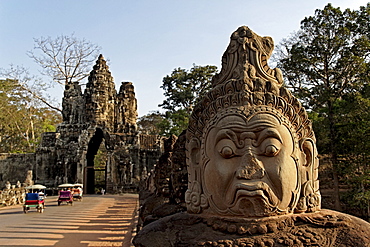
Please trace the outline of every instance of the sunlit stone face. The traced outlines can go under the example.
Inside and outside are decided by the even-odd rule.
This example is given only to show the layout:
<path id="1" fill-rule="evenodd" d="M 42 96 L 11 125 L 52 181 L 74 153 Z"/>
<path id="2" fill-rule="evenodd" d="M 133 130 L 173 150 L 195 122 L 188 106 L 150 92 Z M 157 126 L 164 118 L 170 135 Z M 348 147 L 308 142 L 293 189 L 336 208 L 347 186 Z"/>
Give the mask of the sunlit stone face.
<path id="1" fill-rule="evenodd" d="M 293 136 L 289 129 L 274 115 L 265 112 L 257 114 L 248 120 L 239 115 L 230 115 L 222 118 L 210 129 L 206 136 L 205 147 L 204 172 L 203 182 L 205 195 L 208 199 L 211 212 L 223 215 L 238 215 L 251 217 L 266 216 L 287 213 L 293 205 L 298 191 L 298 168 L 294 158 L 294 145 Z"/>

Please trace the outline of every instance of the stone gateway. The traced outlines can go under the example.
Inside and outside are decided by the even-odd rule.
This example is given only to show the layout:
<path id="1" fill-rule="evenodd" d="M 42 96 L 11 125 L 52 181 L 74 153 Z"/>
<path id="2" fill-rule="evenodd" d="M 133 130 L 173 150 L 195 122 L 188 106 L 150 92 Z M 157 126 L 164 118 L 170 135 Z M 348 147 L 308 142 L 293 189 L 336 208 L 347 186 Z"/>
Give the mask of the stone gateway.
<path id="1" fill-rule="evenodd" d="M 101 54 L 89 75 L 84 93 L 78 82 L 65 85 L 62 107 L 63 122 L 58 126 L 56 132 L 49 132 L 43 133 L 41 143 L 34 154 L 0 157 L 0 174 L 3 181 L 9 180 L 14 182 L 18 180 L 24 181 L 27 170 L 32 170 L 34 183 L 40 183 L 50 187 L 55 187 L 63 183 L 83 183 L 85 193 L 93 194 L 99 189 L 104 188 L 109 193 L 136 191 L 140 182 L 153 167 L 163 150 L 162 140 L 159 136 L 140 134 L 137 129 L 137 103 L 133 83 L 123 81 L 117 94 L 114 81 L 104 58 Z M 99 175 L 101 184 L 96 184 Z M 16 168 L 17 172 L 9 172 Z M 96 162 L 98 156 L 101 162 Z"/>
<path id="2" fill-rule="evenodd" d="M 192 113 L 186 135 L 186 160 L 188 168 L 188 188 L 185 194 L 187 211 L 164 217 L 144 226 L 134 239 L 135 246 L 161 247 L 168 246 L 370 246 L 370 224 L 356 217 L 329 210 L 322 210 L 318 176 L 318 162 L 315 137 L 311 123 L 303 106 L 284 86 L 281 70 L 269 68 L 267 62 L 274 48 L 273 40 L 269 37 L 261 37 L 245 26 L 241 26 L 231 36 L 230 43 L 222 58 L 222 70 L 213 78 L 212 88 L 199 102 Z"/>

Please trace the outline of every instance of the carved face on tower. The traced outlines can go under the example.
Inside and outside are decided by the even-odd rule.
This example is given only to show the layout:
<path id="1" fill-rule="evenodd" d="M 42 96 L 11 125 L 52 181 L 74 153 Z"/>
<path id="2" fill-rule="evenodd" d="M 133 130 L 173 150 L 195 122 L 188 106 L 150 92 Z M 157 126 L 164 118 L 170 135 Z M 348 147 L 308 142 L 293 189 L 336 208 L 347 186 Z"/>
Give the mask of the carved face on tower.
<path id="1" fill-rule="evenodd" d="M 257 61 L 266 61 L 273 45 L 269 43 L 265 49 L 257 49 L 272 39 L 259 37 L 246 27 L 241 27 L 233 34 L 231 43 L 223 58 L 223 68 L 213 81 L 214 88 L 207 94 L 195 109 L 190 120 L 187 136 L 187 154 L 189 170 L 189 187 L 185 197 L 189 212 L 226 216 L 260 217 L 284 214 L 294 212 L 305 212 L 318 210 L 320 206 L 320 196 L 318 191 L 316 150 L 311 124 L 302 106 L 285 88 L 281 87 L 282 77 L 276 69 L 273 77 L 270 69 Z M 245 52 L 249 56 L 240 56 Z M 239 67 L 238 62 L 245 65 Z M 238 79 L 235 75 L 242 75 Z"/>

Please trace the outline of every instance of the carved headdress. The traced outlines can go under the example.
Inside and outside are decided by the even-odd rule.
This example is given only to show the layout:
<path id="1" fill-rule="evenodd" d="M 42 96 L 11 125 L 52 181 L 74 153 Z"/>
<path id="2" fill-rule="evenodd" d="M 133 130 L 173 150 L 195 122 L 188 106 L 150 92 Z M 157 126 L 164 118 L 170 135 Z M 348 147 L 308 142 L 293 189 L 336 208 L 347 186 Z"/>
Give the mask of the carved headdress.
<path id="1" fill-rule="evenodd" d="M 282 73 L 278 68 L 272 69 L 268 66 L 267 61 L 271 55 L 274 47 L 272 38 L 259 36 L 245 26 L 241 26 L 231 36 L 229 45 L 222 58 L 222 70 L 212 79 L 212 88 L 195 107 L 189 121 L 186 146 L 189 171 L 189 185 L 186 197 L 189 212 L 200 213 L 207 205 L 207 198 L 204 198 L 202 184 L 203 170 L 199 156 L 205 152 L 202 148 L 205 132 L 221 115 L 225 115 L 231 112 L 252 116 L 259 112 L 267 112 L 281 116 L 283 122 L 291 129 L 295 136 L 297 148 L 303 149 L 304 142 L 309 139 L 313 144 L 315 151 L 310 165 L 302 164 L 305 168 L 300 171 L 300 186 L 293 210 L 300 212 L 309 211 L 317 211 L 320 207 L 320 195 L 318 189 L 317 171 L 318 165 L 317 154 L 315 146 L 315 137 L 312 129 L 312 125 L 305 110 L 300 103 L 283 85 Z M 193 152 L 196 148 L 199 152 Z"/>

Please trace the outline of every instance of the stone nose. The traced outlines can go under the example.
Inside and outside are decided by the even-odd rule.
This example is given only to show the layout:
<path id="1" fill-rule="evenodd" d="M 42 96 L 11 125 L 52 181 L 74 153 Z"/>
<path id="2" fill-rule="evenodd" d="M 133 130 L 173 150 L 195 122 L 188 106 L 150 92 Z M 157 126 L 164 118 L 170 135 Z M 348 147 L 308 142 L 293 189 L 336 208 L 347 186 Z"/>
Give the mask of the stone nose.
<path id="1" fill-rule="evenodd" d="M 244 179 L 248 180 L 255 179 L 261 179 L 265 176 L 265 171 L 263 167 L 258 163 L 260 163 L 255 157 L 251 151 L 248 151 L 247 153 L 243 155 L 242 160 L 242 164 L 241 164 L 236 172 L 236 177 L 239 179 Z"/>

